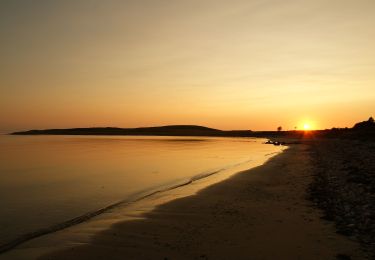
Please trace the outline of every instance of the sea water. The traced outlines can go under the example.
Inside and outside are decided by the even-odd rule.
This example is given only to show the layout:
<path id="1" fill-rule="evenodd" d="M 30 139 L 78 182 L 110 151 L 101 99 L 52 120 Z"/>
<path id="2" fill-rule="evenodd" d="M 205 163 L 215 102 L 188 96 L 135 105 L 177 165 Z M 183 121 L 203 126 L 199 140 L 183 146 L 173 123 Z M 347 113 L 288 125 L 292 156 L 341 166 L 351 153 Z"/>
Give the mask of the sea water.
<path id="1" fill-rule="evenodd" d="M 213 174 L 219 174 L 223 171 L 244 169 L 249 168 L 280 151 L 282 148 L 263 144 L 266 139 L 247 138 L 183 137 L 97 136 L 21 136 L 1 135 L 0 140 L 0 246 L 31 233 L 46 230 L 55 225 L 60 225 L 72 219 L 92 213 L 117 203 L 129 203 L 149 194 L 178 186 L 202 178 L 209 178 Z"/>

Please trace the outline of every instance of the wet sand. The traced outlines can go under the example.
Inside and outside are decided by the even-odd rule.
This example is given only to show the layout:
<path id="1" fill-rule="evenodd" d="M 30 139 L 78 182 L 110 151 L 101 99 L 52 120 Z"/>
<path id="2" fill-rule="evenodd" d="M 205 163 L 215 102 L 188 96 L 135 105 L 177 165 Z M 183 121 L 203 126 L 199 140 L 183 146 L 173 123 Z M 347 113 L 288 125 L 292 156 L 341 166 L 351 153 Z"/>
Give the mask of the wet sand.
<path id="1" fill-rule="evenodd" d="M 203 181 L 178 189 L 153 196 L 139 203 L 110 212 L 90 221 L 26 243 L 5 254 L 0 255 L 0 259 L 174 259 L 333 259 L 348 256 L 352 259 L 364 259 L 359 246 L 345 237 L 336 233 L 332 223 L 321 219 L 322 213 L 307 200 L 307 189 L 312 180 L 312 163 L 307 145 L 296 145 L 261 166 L 240 173 L 226 180 L 202 189 L 207 183 Z"/>

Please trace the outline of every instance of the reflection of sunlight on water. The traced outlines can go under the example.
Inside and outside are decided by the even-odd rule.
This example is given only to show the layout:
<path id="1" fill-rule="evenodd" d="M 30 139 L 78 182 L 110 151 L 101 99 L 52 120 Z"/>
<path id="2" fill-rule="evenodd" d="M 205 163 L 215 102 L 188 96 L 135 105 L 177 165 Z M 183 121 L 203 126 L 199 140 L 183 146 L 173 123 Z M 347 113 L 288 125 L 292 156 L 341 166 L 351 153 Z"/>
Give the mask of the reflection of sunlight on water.
<path id="1" fill-rule="evenodd" d="M 207 175 L 218 170 L 232 168 L 237 165 L 243 165 L 250 160 L 264 159 L 265 155 L 279 150 L 281 148 L 262 144 L 265 140 L 248 138 L 156 137 L 140 137 L 46 136 L 0 136 L 0 172 L 5 173 L 0 175 L 0 185 L 2 204 L 0 211 L 0 225 L 2 229 L 2 239 L 8 239 L 28 231 L 32 231 L 53 223 L 58 223 L 96 209 L 101 208 L 141 192 L 145 192 L 181 182 L 196 177 Z M 17 189 L 17 196 L 13 194 Z"/>

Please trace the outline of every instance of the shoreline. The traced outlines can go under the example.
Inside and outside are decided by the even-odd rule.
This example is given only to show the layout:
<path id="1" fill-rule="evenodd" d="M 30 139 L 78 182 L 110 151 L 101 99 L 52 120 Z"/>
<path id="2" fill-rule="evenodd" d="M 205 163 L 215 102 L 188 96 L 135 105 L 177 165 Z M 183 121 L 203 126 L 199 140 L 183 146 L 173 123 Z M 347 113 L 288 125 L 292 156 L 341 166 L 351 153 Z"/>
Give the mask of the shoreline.
<path id="1" fill-rule="evenodd" d="M 192 176 L 188 179 L 174 183 L 169 185 L 165 185 L 145 191 L 138 192 L 137 195 L 132 195 L 132 199 L 126 199 L 96 210 L 84 214 L 61 223 L 25 234 L 0 246 L 0 259 L 2 255 L 4 255 L 16 248 L 22 248 L 24 244 L 37 240 L 47 238 L 58 232 L 65 232 L 66 229 L 73 228 L 78 225 L 82 225 L 98 218 L 100 219 L 102 214 L 110 215 L 115 211 L 122 209 L 128 212 L 128 208 L 136 207 L 143 204 L 150 197 L 163 197 L 165 193 L 172 192 L 177 189 L 179 190 L 179 197 L 189 196 L 199 190 L 211 185 L 229 178 L 239 172 L 253 168 L 263 164 L 268 160 L 277 154 L 282 153 L 285 148 L 278 148 L 273 152 L 264 154 L 262 158 L 257 156 L 251 160 L 248 160 L 229 165 L 222 168 L 213 170 L 209 172 L 204 172 Z M 184 187 L 194 185 L 194 188 L 188 188 L 184 190 L 180 189 Z M 160 204 L 164 202 L 154 203 L 154 207 Z M 169 200 L 170 201 L 178 197 L 170 197 Z"/>
<path id="2" fill-rule="evenodd" d="M 34 239 L 61 231 L 74 226 L 87 222 L 96 217 L 102 214 L 118 208 L 124 208 L 136 203 L 142 203 L 142 200 L 146 199 L 149 197 L 158 195 L 159 193 L 163 193 L 178 189 L 203 179 L 212 177 L 214 175 L 223 175 L 215 178 L 228 178 L 224 177 L 234 171 L 233 175 L 237 173 L 237 171 L 233 169 L 249 167 L 250 161 L 248 161 L 228 166 L 211 172 L 194 175 L 184 181 L 175 183 L 170 185 L 163 185 L 157 188 L 150 189 L 146 191 L 141 191 L 137 193 L 139 195 L 132 195 L 133 199 L 127 198 L 104 207 L 88 212 L 84 214 L 52 226 L 48 227 L 29 233 L 27 233 L 15 239 L 3 244 L 0 244 L 0 255 Z M 268 154 L 265 154 L 266 157 L 271 155 L 279 153 L 283 151 L 279 151 Z"/>
<path id="3" fill-rule="evenodd" d="M 254 259 L 273 259 L 277 258 L 294 259 L 333 259 L 341 255 L 349 256 L 353 259 L 362 259 L 358 245 L 343 236 L 336 234 L 333 224 L 321 219 L 322 213 L 313 207 L 306 197 L 307 188 L 312 180 L 312 171 L 306 144 L 291 147 L 260 166 L 236 174 L 225 180 L 199 190 L 199 185 L 206 185 L 201 182 L 146 199 L 141 205 L 134 205 L 123 210 L 119 209 L 74 227 L 30 241 L 0 256 L 0 259 L 70 259 L 101 259 L 105 257 L 112 259 L 134 258 L 139 259 L 226 259 L 232 257 L 243 259 L 250 257 Z"/>

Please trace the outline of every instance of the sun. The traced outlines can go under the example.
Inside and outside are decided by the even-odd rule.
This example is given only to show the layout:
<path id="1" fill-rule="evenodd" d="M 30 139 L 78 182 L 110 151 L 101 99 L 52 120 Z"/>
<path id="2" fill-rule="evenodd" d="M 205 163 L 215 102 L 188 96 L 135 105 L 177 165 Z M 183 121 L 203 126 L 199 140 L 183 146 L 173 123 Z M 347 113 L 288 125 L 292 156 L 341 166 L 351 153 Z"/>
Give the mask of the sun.
<path id="1" fill-rule="evenodd" d="M 304 123 L 303 125 L 303 129 L 306 130 L 310 130 L 311 129 L 311 125 L 308 123 Z"/>
<path id="2" fill-rule="evenodd" d="M 300 120 L 297 125 L 299 126 L 298 128 L 302 131 L 311 131 L 315 130 L 317 125 L 316 126 L 316 121 L 314 120 L 309 119 L 305 118 L 304 120 Z M 297 129 L 297 127 L 294 128 Z"/>

